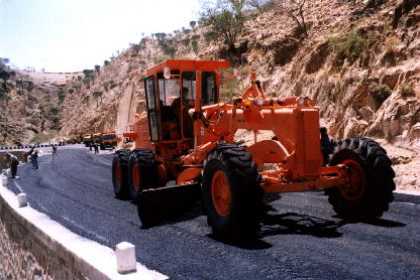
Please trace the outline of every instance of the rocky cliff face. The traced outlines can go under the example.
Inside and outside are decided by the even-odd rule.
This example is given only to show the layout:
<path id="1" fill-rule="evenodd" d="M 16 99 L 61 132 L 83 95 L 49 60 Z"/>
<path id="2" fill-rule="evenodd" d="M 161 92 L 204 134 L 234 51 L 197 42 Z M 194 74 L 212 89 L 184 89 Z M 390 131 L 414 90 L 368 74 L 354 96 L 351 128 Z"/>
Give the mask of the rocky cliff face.
<path id="1" fill-rule="evenodd" d="M 316 100 L 321 109 L 322 116 L 331 133 L 341 138 L 357 135 L 366 135 L 384 138 L 391 140 L 398 136 L 408 137 L 414 135 L 413 126 L 420 121 L 420 66 L 419 61 L 420 51 L 420 7 L 409 11 L 394 23 L 398 1 L 381 1 L 385 3 L 371 9 L 362 4 L 344 4 L 334 1 L 314 1 L 319 3 L 313 6 L 312 34 L 304 44 L 299 45 L 292 61 L 284 67 L 275 69 L 272 76 L 281 77 L 280 81 L 270 84 L 273 90 L 284 95 L 304 95 Z M 319 4 L 329 8 L 330 14 L 319 14 Z"/>
<path id="2" fill-rule="evenodd" d="M 54 74 L 29 72 L 11 69 L 4 64 L 0 64 L 0 71 L 2 75 L 0 79 L 0 125 L 1 131 L 0 140 L 0 144 L 11 144 L 46 141 L 60 130 L 61 106 L 65 98 L 65 94 L 63 90 L 67 75 L 55 73 Z"/>
<path id="3" fill-rule="evenodd" d="M 415 137 L 420 118 L 420 8 L 414 4 L 408 8 L 401 6 L 404 1 L 360 1 L 318 0 L 308 2 L 304 8 L 305 18 L 308 28 L 308 36 L 304 36 L 296 27 L 295 22 L 275 3 L 263 12 L 250 12 L 244 28 L 235 46 L 239 59 L 234 66 L 242 75 L 234 93 L 239 95 L 241 86 L 246 83 L 249 69 L 255 69 L 267 92 L 273 96 L 307 96 L 317 101 L 321 109 L 323 122 L 334 136 L 342 138 L 357 135 L 366 135 L 390 139 Z M 69 134 L 107 130 L 117 127 L 120 131 L 139 108 L 143 99 L 143 86 L 141 81 L 145 69 L 169 57 L 196 58 L 222 58 L 227 55 L 222 45 L 208 40 L 205 27 L 199 26 L 169 35 L 157 34 L 151 38 L 145 38 L 93 73 L 90 78 L 80 76 L 66 86 L 67 96 L 64 104 L 61 134 Z"/>

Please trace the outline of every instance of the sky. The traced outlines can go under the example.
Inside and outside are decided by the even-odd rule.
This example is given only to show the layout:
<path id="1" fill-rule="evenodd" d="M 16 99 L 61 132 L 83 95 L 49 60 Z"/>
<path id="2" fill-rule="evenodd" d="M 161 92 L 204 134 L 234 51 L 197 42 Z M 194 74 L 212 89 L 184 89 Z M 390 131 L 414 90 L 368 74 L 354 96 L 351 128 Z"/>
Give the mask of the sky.
<path id="1" fill-rule="evenodd" d="M 89 68 L 93 68 L 95 64 L 103 65 L 104 60 L 108 59 L 119 50 L 127 49 L 130 43 L 138 43 L 144 35 L 159 32 L 170 32 L 183 27 L 189 27 L 189 22 L 198 18 L 200 4 L 199 0 L 0 0 L 0 57 L 9 58 L 11 63 L 20 68 L 33 67 L 39 70 L 44 69 L 51 72 L 62 72 L 78 71 Z"/>

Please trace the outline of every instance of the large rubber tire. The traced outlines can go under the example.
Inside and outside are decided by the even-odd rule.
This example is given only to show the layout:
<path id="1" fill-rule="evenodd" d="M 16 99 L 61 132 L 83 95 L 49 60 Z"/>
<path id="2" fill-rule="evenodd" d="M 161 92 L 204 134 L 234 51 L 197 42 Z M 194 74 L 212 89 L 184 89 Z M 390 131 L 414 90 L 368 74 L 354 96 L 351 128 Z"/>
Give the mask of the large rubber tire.
<path id="1" fill-rule="evenodd" d="M 220 144 L 209 156 L 205 163 L 202 181 L 202 187 L 204 208 L 207 213 L 207 221 L 212 230 L 213 234 L 218 238 L 231 241 L 237 241 L 245 239 L 255 238 L 259 229 L 260 213 L 263 192 L 259 186 L 260 178 L 256 165 L 252 158 L 251 154 L 247 151 L 245 147 L 232 144 Z M 215 177 L 226 178 L 226 184 L 221 184 L 227 187 L 230 193 L 230 199 L 226 213 L 221 212 L 217 205 L 217 185 Z"/>
<path id="2" fill-rule="evenodd" d="M 141 191 L 152 187 L 156 187 L 157 185 L 158 176 L 157 165 L 154 152 L 152 150 L 144 149 L 137 149 L 132 152 L 129 158 L 128 167 L 128 172 L 129 194 L 130 198 L 135 202 L 137 202 L 139 194 Z M 136 173 L 138 177 L 136 178 Z"/>
<path id="3" fill-rule="evenodd" d="M 350 174 L 356 174 L 355 182 L 347 188 L 344 187 L 328 189 L 326 193 L 336 213 L 341 217 L 348 220 L 368 220 L 381 217 L 385 211 L 389 210 L 389 205 L 393 200 L 393 192 L 395 189 L 395 184 L 393 180 L 395 174 L 391 166 L 392 162 L 387 155 L 386 151 L 375 141 L 367 138 L 352 138 L 338 142 L 330 159 L 330 166 L 344 164 L 348 166 Z M 357 177 L 361 177 L 359 183 Z"/>
<path id="4" fill-rule="evenodd" d="M 112 163 L 112 177 L 114 193 L 115 197 L 119 199 L 128 199 L 129 195 L 128 190 L 128 163 L 130 152 L 129 150 L 120 150 L 115 153 Z"/>

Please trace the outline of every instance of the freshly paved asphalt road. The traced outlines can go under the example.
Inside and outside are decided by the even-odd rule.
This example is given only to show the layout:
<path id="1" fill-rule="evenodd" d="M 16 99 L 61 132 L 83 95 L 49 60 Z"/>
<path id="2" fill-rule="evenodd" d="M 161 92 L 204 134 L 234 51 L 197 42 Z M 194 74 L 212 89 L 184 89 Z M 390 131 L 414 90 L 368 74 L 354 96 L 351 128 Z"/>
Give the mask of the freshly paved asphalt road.
<path id="1" fill-rule="evenodd" d="M 135 204 L 114 199 L 111 180 L 111 154 L 94 155 L 80 145 L 60 149 L 57 157 L 53 162 L 49 154 L 40 158 L 40 169 L 35 171 L 28 165 L 19 166 L 20 179 L 10 183 L 9 187 L 18 192 L 17 185 L 28 194 L 30 204 L 77 233 L 111 247 L 124 240 L 136 244 L 138 261 L 175 279 L 400 279 L 420 279 L 420 199 L 399 196 L 382 219 L 370 224 L 358 223 L 346 224 L 336 217 L 323 193 L 303 193 L 287 194 L 271 203 L 277 211 L 266 216 L 261 235 L 261 239 L 252 244 L 237 245 L 225 244 L 212 238 L 205 219 L 198 206 L 175 222 L 145 230 L 140 228 L 141 224 L 137 216 Z"/>

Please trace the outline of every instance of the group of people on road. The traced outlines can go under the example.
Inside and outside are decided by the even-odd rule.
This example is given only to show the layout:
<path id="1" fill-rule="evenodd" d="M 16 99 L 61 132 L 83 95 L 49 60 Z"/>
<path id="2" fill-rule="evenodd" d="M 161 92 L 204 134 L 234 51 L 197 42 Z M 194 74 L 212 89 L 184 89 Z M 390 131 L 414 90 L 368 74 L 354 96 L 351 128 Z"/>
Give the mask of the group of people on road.
<path id="1" fill-rule="evenodd" d="M 9 162 L 10 168 L 11 178 L 16 180 L 17 176 L 17 172 L 19 163 L 19 160 L 17 156 L 11 153 L 7 152 L 6 157 Z M 38 150 L 36 150 L 33 146 L 26 155 L 26 157 L 30 162 L 34 170 L 38 170 L 39 168 L 38 160 L 39 154 Z M 52 145 L 52 160 L 56 159 L 57 153 L 57 147 L 56 145 Z"/>

